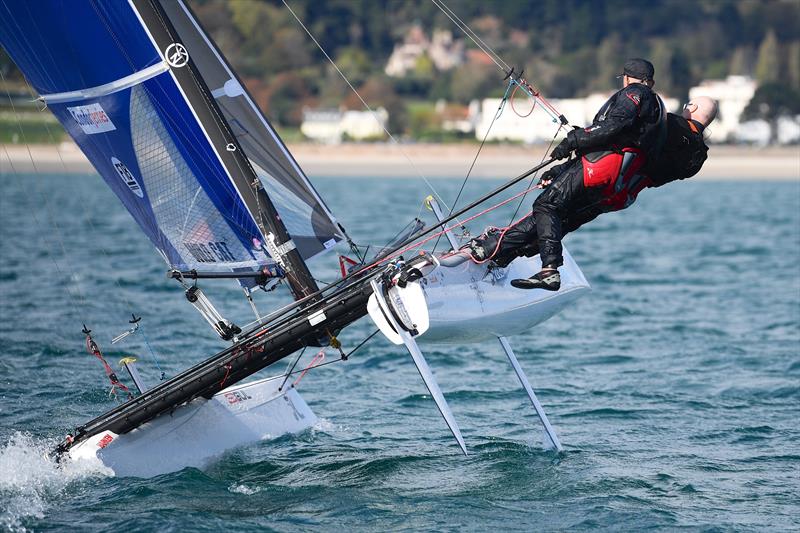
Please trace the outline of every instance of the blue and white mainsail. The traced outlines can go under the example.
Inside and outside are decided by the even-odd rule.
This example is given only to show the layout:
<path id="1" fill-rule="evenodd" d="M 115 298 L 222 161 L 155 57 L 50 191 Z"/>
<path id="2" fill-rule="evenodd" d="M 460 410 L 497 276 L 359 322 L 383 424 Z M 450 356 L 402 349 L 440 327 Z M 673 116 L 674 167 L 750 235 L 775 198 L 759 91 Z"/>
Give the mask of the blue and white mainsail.
<path id="1" fill-rule="evenodd" d="M 153 0 L 103 1 L 46 0 L 35 2 L 0 0 L 0 42 L 13 60 L 172 268 L 226 271 L 252 270 L 272 261 L 263 248 L 272 233 L 262 191 L 266 189 L 286 227 L 293 238 L 281 250 L 297 250 L 303 259 L 313 256 L 343 238 L 334 219 L 274 131 L 243 90 L 222 57 L 182 3 L 164 2 L 163 6 Z M 264 186 L 249 183 L 254 169 Z M 219 98 L 216 86 L 234 88 Z M 218 106 L 210 105 L 209 99 L 216 98 Z M 222 109 L 226 122 L 217 116 Z M 188 69 L 190 52 L 193 66 Z"/>

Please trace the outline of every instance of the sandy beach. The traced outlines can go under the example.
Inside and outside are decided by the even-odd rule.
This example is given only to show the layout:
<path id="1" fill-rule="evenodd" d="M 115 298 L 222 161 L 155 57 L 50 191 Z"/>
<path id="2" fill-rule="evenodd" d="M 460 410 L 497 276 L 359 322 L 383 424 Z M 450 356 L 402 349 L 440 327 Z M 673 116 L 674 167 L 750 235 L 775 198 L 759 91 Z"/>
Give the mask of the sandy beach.
<path id="1" fill-rule="evenodd" d="M 477 144 L 405 144 L 401 145 L 379 144 L 342 144 L 338 145 L 292 144 L 289 148 L 306 173 L 313 178 L 349 176 L 354 177 L 414 177 L 423 176 L 427 178 L 462 177 L 466 175 L 478 149 Z M 800 180 L 800 147 L 796 146 L 764 148 L 712 145 L 709 152 L 709 159 L 697 178 L 721 180 L 769 179 L 776 180 Z M 59 145 L 3 145 L 0 154 L 0 174 L 40 172 L 90 173 L 94 170 L 74 143 L 63 143 Z M 545 154 L 546 146 L 488 145 L 483 148 L 471 176 L 489 178 L 507 178 L 520 174 L 540 162 Z"/>

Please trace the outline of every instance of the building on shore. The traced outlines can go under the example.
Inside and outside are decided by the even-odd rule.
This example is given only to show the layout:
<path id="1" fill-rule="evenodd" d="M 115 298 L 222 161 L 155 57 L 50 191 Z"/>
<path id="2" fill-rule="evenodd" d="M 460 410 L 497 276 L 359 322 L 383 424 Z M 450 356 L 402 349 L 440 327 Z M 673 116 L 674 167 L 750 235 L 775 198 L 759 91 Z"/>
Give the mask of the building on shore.
<path id="1" fill-rule="evenodd" d="M 389 115 L 385 108 L 379 107 L 374 112 L 338 109 L 313 109 L 307 108 L 303 110 L 303 121 L 300 128 L 302 134 L 311 140 L 328 144 L 337 144 L 346 139 L 355 140 L 369 140 L 383 137 Z"/>
<path id="2" fill-rule="evenodd" d="M 550 142 L 565 135 L 567 130 L 559 130 L 559 121 L 545 110 L 539 101 L 535 103 L 520 90 L 513 102 L 507 101 L 499 117 L 495 118 L 502 100 L 498 98 L 482 99 L 480 113 L 476 124 L 475 137 L 479 140 L 483 140 L 485 136 L 488 141 L 514 141 L 529 144 Z M 570 125 L 585 126 L 591 123 L 596 113 L 614 92 L 594 93 L 582 98 L 552 99 L 548 101 L 568 119 Z M 668 112 L 677 110 L 679 103 L 677 99 L 662 96 Z"/>
<path id="3" fill-rule="evenodd" d="M 755 93 L 758 84 L 752 79 L 745 76 L 729 76 L 723 80 L 704 80 L 698 86 L 690 88 L 689 99 L 699 96 L 707 96 L 716 100 L 719 106 L 718 116 L 710 128 L 711 132 L 710 141 L 718 143 L 736 141 L 736 133 L 740 126 L 742 114 Z"/>
<path id="4" fill-rule="evenodd" d="M 465 59 L 465 49 L 464 40 L 454 38 L 451 31 L 438 29 L 434 30 L 430 40 L 420 26 L 414 25 L 407 33 L 403 43 L 396 44 L 384 70 L 387 75 L 395 77 L 403 77 L 410 71 L 414 71 L 421 56 L 427 56 L 438 71 L 445 71 L 451 69 L 463 63 Z"/>

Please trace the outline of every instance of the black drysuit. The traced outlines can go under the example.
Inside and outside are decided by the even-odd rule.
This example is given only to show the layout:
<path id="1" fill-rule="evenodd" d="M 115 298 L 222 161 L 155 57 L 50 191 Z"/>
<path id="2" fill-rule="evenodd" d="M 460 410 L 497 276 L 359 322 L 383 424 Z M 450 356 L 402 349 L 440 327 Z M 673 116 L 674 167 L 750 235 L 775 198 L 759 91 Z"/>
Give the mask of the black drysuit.
<path id="1" fill-rule="evenodd" d="M 560 266 L 563 262 L 561 240 L 563 236 L 595 218 L 601 213 L 623 208 L 628 206 L 615 207 L 607 203 L 608 189 L 607 184 L 585 183 L 584 166 L 607 155 L 618 153 L 624 148 L 635 148 L 642 151 L 639 157 L 656 159 L 666 137 L 666 116 L 659 98 L 644 84 L 631 84 L 614 94 L 602 107 L 589 127 L 570 131 L 566 139 L 580 157 L 557 166 L 557 175 L 534 202 L 532 213 L 507 230 L 493 259 L 502 266 L 521 255 L 530 256 L 540 253 L 543 266 Z M 495 250 L 500 234 L 488 235 L 482 246 L 489 255 Z M 617 176 L 605 176 L 606 181 L 613 180 Z M 588 162 L 582 160 L 584 154 Z"/>

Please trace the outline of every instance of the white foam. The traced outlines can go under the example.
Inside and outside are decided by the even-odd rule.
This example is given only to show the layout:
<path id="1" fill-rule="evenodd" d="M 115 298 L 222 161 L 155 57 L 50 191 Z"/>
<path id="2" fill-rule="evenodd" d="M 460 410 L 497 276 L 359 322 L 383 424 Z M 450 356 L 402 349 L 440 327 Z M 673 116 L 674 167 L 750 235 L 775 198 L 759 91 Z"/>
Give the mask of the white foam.
<path id="1" fill-rule="evenodd" d="M 234 484 L 228 487 L 229 492 L 247 495 L 252 495 L 261 491 L 261 487 L 250 487 L 243 484 Z"/>
<path id="2" fill-rule="evenodd" d="M 48 456 L 48 451 L 53 448 L 54 443 L 41 439 L 37 439 L 27 434 L 16 432 L 8 441 L 0 446 L 0 529 L 7 529 L 13 531 L 27 531 L 22 522 L 25 517 L 43 518 L 49 503 L 63 491 L 72 482 L 92 476 L 102 475 L 106 476 L 114 474 L 99 462 L 85 461 L 75 462 L 69 461 L 59 464 Z"/>
<path id="3" fill-rule="evenodd" d="M 330 433 L 337 430 L 346 432 L 349 429 L 340 425 L 338 426 L 327 419 L 323 418 L 318 418 L 316 422 L 312 427 L 312 432 L 318 432 Z"/>

